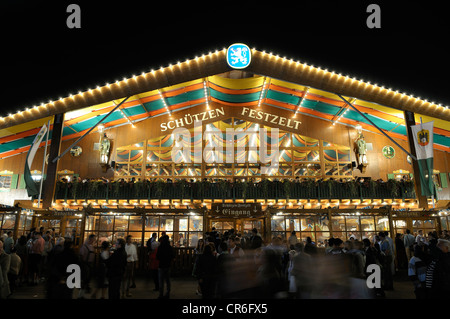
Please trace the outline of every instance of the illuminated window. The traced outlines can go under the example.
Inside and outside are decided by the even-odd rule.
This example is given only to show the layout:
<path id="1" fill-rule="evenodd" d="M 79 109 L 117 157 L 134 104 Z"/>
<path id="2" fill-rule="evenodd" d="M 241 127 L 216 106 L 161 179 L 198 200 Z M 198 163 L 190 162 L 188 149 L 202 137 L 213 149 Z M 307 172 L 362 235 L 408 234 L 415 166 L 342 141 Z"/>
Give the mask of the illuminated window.
<path id="1" fill-rule="evenodd" d="M 298 134 L 276 129 L 252 122 L 236 118 L 230 118 L 203 125 L 201 133 L 193 129 L 188 130 L 189 135 L 175 135 L 171 134 L 149 139 L 143 142 L 117 148 L 115 154 L 115 179 L 123 178 L 128 179 L 134 177 L 183 179 L 224 178 L 232 180 L 236 177 L 269 178 L 293 178 L 297 176 L 318 178 L 323 176 L 344 177 L 352 176 L 350 148 L 346 146 L 334 144 Z M 278 167 L 271 164 L 278 161 Z"/>

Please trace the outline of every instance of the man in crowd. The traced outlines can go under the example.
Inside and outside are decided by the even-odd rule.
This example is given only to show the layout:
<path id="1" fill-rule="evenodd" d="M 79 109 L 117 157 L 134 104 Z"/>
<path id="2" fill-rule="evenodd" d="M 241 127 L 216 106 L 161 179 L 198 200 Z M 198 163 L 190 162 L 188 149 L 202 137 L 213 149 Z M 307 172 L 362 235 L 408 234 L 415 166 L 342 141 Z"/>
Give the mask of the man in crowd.
<path id="1" fill-rule="evenodd" d="M 408 261 L 410 260 L 413 254 L 413 245 L 415 242 L 415 237 L 411 234 L 409 228 L 408 230 L 407 228 L 406 233 L 403 238 L 403 240 L 405 248 Z"/>
<path id="2" fill-rule="evenodd" d="M 426 286 L 428 293 L 429 298 L 434 299 L 443 299 L 450 300 L 450 241 L 443 239 L 439 239 L 437 245 L 437 255 L 430 264 L 427 269 L 426 278 Z"/>
<path id="3" fill-rule="evenodd" d="M 82 276 L 82 286 L 79 293 L 79 298 L 84 298 L 84 292 L 90 293 L 91 290 L 90 285 L 90 281 L 94 273 L 95 255 L 95 250 L 94 245 L 96 238 L 95 234 L 91 234 L 86 242 L 82 246 L 79 251 L 80 257 L 81 268 Z"/>
<path id="4" fill-rule="evenodd" d="M 12 249 L 14 245 L 13 233 L 12 231 L 8 231 L 7 234 L 7 236 L 4 241 L 4 249 L 5 253 L 10 254 Z"/>
<path id="5" fill-rule="evenodd" d="M 126 296 L 127 297 L 132 297 L 129 291 L 130 288 L 136 288 L 134 277 L 134 273 L 135 265 L 138 260 L 137 251 L 136 246 L 132 242 L 132 236 L 128 235 L 126 238 L 125 250 L 127 254 L 127 264 L 125 273 L 125 277 L 122 283 L 122 297 Z"/>
<path id="6" fill-rule="evenodd" d="M 36 285 L 38 284 L 39 278 L 39 267 L 42 255 L 45 245 L 45 241 L 42 237 L 42 233 L 40 232 L 35 232 L 34 236 L 35 240 L 31 243 L 31 247 L 29 257 L 29 270 L 31 277 L 31 284 Z"/>
<path id="7" fill-rule="evenodd" d="M 384 255 L 382 263 L 383 269 L 384 286 L 384 290 L 393 290 L 393 276 L 391 266 L 391 264 L 393 260 L 393 252 L 390 244 L 386 236 L 385 232 L 379 232 L 380 241 L 381 241 L 380 247 L 381 251 Z"/>

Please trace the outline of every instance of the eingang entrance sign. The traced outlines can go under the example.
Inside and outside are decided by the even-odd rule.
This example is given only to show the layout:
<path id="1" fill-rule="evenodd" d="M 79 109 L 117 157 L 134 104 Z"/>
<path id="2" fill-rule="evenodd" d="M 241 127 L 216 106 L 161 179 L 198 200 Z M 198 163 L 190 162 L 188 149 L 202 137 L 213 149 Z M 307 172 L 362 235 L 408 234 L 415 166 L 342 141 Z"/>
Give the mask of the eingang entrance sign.
<path id="1" fill-rule="evenodd" d="M 215 216 L 236 217 L 251 217 L 262 216 L 263 214 L 262 210 L 261 203 L 212 203 L 211 208 L 211 214 Z"/>

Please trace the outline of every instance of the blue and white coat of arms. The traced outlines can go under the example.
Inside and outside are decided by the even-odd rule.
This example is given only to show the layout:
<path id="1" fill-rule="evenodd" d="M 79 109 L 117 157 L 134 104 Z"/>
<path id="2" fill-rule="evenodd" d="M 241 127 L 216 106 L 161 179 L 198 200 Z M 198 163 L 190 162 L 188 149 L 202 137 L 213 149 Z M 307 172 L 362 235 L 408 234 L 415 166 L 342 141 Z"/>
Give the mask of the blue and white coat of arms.
<path id="1" fill-rule="evenodd" d="M 235 69 L 241 69 L 245 68 L 250 64 L 251 60 L 251 51 L 249 47 L 247 45 L 239 43 L 235 43 L 237 44 L 233 44 L 228 48 L 227 53 L 227 62 L 229 66 Z"/>

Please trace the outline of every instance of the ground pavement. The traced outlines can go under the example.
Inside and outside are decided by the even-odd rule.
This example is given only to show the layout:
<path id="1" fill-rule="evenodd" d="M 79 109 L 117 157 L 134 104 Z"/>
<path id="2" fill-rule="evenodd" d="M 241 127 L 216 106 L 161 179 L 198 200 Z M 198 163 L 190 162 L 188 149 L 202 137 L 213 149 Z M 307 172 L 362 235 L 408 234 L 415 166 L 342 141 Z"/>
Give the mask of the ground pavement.
<path id="1" fill-rule="evenodd" d="M 197 281 L 192 276 L 177 276 L 171 278 L 172 289 L 171 290 L 171 299 L 201 299 L 201 296 L 196 295 Z M 404 272 L 402 273 L 397 273 L 394 277 L 394 291 L 386 291 L 386 299 L 415 299 L 412 283 Z M 152 281 L 146 276 L 142 275 L 136 277 L 136 288 L 129 290 L 133 297 L 128 297 L 125 299 L 158 299 L 158 292 L 153 291 L 154 286 Z M 42 282 L 35 286 L 21 286 L 17 288 L 14 294 L 10 296 L 10 299 L 45 299 L 45 283 Z M 77 289 L 74 289 L 74 299 L 78 298 L 78 293 Z M 91 299 L 91 294 L 85 294 L 86 299 Z M 97 299 L 102 295 L 98 292 Z M 95 280 L 93 280 L 93 284 L 95 285 Z"/>

